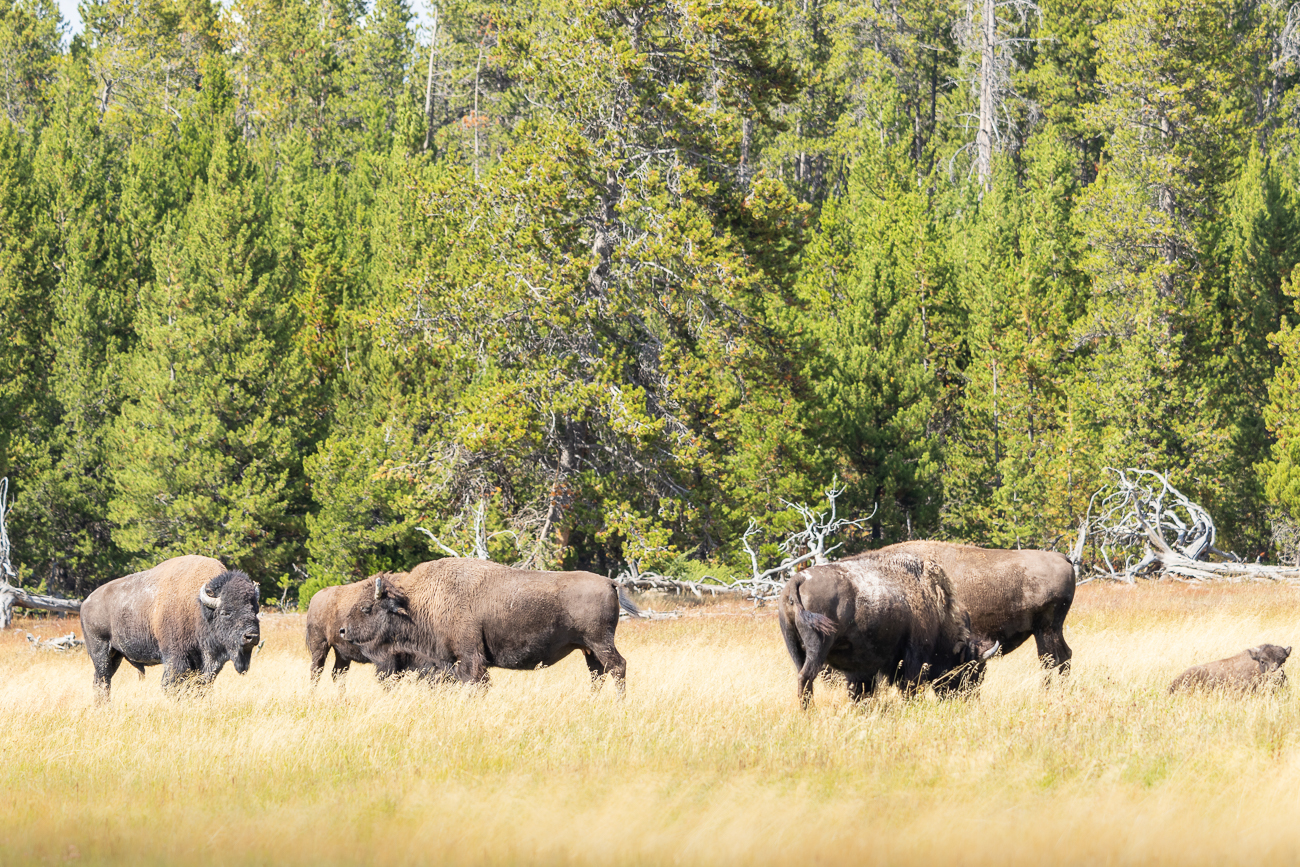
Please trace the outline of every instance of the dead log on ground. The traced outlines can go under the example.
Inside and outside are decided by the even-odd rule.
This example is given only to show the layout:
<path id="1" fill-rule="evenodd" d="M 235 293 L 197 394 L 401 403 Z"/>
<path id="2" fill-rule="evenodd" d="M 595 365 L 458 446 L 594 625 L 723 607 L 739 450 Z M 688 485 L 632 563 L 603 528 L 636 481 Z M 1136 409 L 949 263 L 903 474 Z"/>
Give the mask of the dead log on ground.
<path id="1" fill-rule="evenodd" d="M 1235 554 L 1216 548 L 1217 529 L 1208 511 L 1176 489 L 1163 474 L 1148 470 L 1107 468 L 1115 477 L 1115 483 L 1095 493 L 1080 535 L 1089 534 L 1099 550 L 1103 572 L 1092 577 L 1108 577 L 1130 583 L 1140 576 L 1164 574 L 1185 580 L 1272 581 L 1300 584 L 1300 568 L 1245 562 Z M 1092 518 L 1093 504 L 1098 504 L 1098 516 Z"/>
<path id="2" fill-rule="evenodd" d="M 78 613 L 82 602 L 33 593 L 15 585 L 19 577 L 11 563 L 10 556 L 11 546 L 6 527 L 8 478 L 0 479 L 0 629 L 8 628 L 12 621 L 14 606 L 64 613 Z"/>

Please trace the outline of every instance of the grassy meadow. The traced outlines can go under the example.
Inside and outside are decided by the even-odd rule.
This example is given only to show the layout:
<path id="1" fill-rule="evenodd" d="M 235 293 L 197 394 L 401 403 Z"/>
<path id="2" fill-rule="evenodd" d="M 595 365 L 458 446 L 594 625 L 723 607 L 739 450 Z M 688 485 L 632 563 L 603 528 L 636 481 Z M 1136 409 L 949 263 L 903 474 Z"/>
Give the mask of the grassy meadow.
<path id="1" fill-rule="evenodd" d="M 163 697 L 156 667 L 142 680 L 125 664 L 115 679 L 111 706 L 94 708 L 87 655 L 31 650 L 23 631 L 50 637 L 76 627 L 76 620 L 20 620 L 0 638 L 0 863 L 216 864 L 806 864 L 1277 863 L 1300 859 L 1300 686 L 1268 696 L 1166 695 L 1165 686 L 1184 668 L 1266 642 L 1300 646 L 1300 589 L 1281 586 L 1201 586 L 1155 581 L 1130 588 L 1097 583 L 1081 587 L 1066 632 L 1076 656 L 1072 675 L 1045 688 L 1030 645 L 994 662 L 979 698 L 939 703 L 932 695 L 907 703 L 893 693 L 856 707 L 839 683 L 819 681 L 814 709 L 802 713 L 773 610 L 730 605 L 689 608 L 681 619 L 623 622 L 618 642 L 629 663 L 628 693 L 590 692 L 579 656 L 537 673 L 495 671 L 488 690 L 404 683 L 385 693 L 368 666 L 354 666 L 343 693 L 326 677 L 311 690 L 300 615 L 263 615 L 264 646 L 243 678 L 227 666 L 205 700 Z"/>

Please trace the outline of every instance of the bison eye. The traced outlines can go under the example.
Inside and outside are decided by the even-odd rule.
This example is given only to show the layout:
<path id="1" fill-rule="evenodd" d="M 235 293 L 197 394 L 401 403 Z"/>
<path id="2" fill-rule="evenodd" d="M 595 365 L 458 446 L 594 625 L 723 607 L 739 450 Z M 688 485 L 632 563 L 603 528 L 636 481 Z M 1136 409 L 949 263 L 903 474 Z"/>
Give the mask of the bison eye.
<path id="1" fill-rule="evenodd" d="M 366 606 L 361 609 L 362 614 L 368 614 L 372 611 L 370 606 Z"/>

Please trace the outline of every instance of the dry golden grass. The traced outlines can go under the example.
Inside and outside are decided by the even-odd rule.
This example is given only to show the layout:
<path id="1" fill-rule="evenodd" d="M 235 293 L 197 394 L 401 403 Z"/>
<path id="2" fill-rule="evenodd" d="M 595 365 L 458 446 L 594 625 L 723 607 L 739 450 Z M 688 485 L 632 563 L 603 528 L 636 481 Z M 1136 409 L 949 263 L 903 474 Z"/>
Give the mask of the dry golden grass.
<path id="1" fill-rule="evenodd" d="M 1167 584 L 1081 587 L 1066 634 L 1076 653 L 1073 674 L 1045 689 L 1030 646 L 994 663 L 979 699 L 903 702 L 895 694 L 853 707 L 841 685 L 819 682 L 814 710 L 799 712 L 791 664 L 772 613 L 709 606 L 677 621 L 625 622 L 618 640 L 630 668 L 627 698 L 589 691 L 579 657 L 543 672 L 494 672 L 488 691 L 404 684 L 385 693 L 368 667 L 354 667 L 344 696 L 327 680 L 310 690 L 300 617 L 263 616 L 265 646 L 244 678 L 226 668 L 207 699 L 172 700 L 161 695 L 156 667 L 143 682 L 126 665 L 117 675 L 111 707 L 94 708 L 86 655 L 33 652 L 18 630 L 0 637 L 0 863 L 407 864 L 794 864 L 1260 863 L 1300 859 L 1300 688 L 1264 696 L 1166 695 L 1165 686 L 1183 668 L 1266 642 L 1300 646 L 1300 592 L 1284 587 L 1199 588 Z M 48 637 L 76 623 L 18 623 Z"/>

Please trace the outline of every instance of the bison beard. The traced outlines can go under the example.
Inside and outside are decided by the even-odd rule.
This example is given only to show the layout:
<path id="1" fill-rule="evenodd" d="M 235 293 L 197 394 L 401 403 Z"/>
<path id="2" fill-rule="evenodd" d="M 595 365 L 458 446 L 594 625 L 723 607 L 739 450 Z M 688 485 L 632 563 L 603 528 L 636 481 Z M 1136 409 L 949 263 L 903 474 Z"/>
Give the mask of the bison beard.
<path id="1" fill-rule="evenodd" d="M 87 649 L 93 664 L 97 702 L 108 700 L 112 678 L 125 658 L 143 675 L 145 666 L 163 664 L 163 687 L 169 691 L 191 682 L 202 688 L 210 684 L 228 660 L 241 675 L 248 670 L 253 650 L 260 640 L 258 589 L 243 571 L 227 570 L 218 560 L 193 555 L 170 559 L 149 570 L 108 582 L 90 594 L 81 608 L 81 621 Z"/>
<path id="2" fill-rule="evenodd" d="M 812 698 L 814 678 L 826 667 L 845 673 L 851 696 L 857 701 L 871 694 L 879 681 L 895 684 L 911 695 L 930 682 L 942 697 L 976 684 L 983 673 L 984 660 L 997 651 L 997 644 L 982 649 L 970 635 L 968 615 L 956 600 L 944 571 L 934 563 L 904 552 L 867 559 L 815 566 L 794 576 L 783 590 L 778 601 L 780 628 L 798 673 L 798 692 L 804 708 Z"/>
<path id="3" fill-rule="evenodd" d="M 553 665 L 574 651 L 581 651 L 592 677 L 598 682 L 608 674 L 622 692 L 627 664 L 613 643 L 621 601 L 616 585 L 607 578 L 587 572 L 543 572 L 519 570 L 481 560 L 450 558 L 422 564 L 396 580 L 376 577 L 372 597 L 357 602 L 345 617 L 340 636 L 357 645 L 378 664 L 396 654 L 408 654 L 425 677 L 486 684 L 489 666 L 520 670 Z"/>

